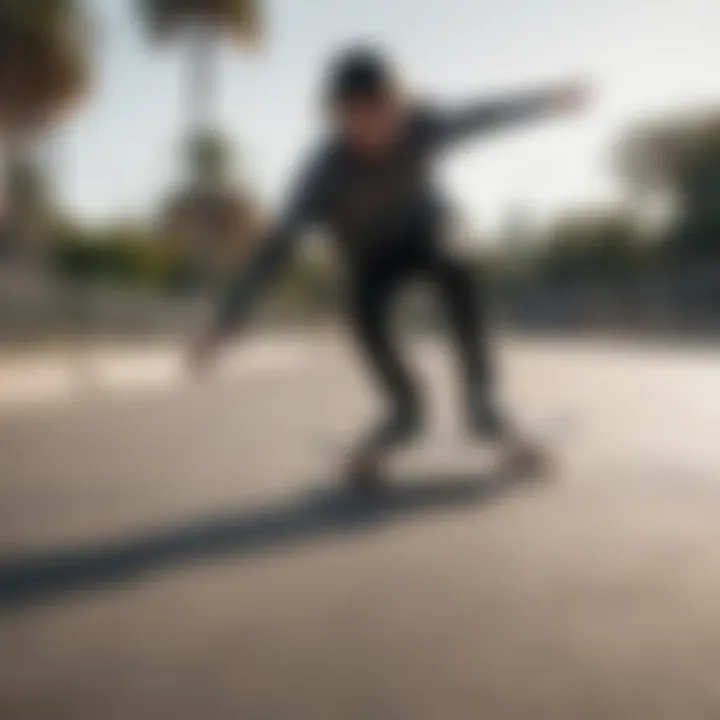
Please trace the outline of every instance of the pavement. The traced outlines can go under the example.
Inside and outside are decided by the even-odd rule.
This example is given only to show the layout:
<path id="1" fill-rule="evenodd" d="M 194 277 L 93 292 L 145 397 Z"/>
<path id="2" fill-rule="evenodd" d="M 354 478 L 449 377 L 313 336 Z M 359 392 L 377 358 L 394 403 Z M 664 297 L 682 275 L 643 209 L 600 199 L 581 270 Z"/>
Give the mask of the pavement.
<path id="1" fill-rule="evenodd" d="M 341 449 L 377 411 L 377 398 L 344 344 L 330 338 L 265 337 L 233 352 L 216 379 L 191 384 L 182 377 L 177 349 L 109 350 L 84 355 L 0 361 L 0 719 L 149 720 L 196 718 L 399 719 L 720 719 L 720 379 L 718 350 L 585 341 L 503 341 L 499 355 L 504 396 L 516 416 L 550 442 L 559 461 L 556 476 L 545 483 L 507 483 L 497 477 L 493 453 L 455 438 L 453 366 L 442 346 L 428 340 L 413 345 L 411 355 L 428 390 L 434 420 L 426 442 L 399 459 L 386 498 L 375 503 L 352 502 L 340 490 Z"/>

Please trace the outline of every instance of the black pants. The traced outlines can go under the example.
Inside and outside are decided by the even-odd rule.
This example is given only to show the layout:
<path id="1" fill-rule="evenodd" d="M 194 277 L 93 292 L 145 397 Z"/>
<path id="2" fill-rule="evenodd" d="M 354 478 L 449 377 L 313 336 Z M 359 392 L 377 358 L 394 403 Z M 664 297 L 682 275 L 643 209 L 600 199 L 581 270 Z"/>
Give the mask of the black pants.
<path id="1" fill-rule="evenodd" d="M 436 238 L 423 232 L 402 239 L 393 250 L 357 260 L 351 269 L 350 319 L 352 330 L 374 376 L 390 403 L 392 412 L 417 414 L 422 406 L 417 384 L 401 354 L 390 326 L 392 304 L 400 289 L 413 279 L 425 279 L 437 291 L 450 326 L 464 384 L 489 391 L 492 378 L 486 319 L 487 306 L 481 281 L 456 259 L 447 253 Z"/>

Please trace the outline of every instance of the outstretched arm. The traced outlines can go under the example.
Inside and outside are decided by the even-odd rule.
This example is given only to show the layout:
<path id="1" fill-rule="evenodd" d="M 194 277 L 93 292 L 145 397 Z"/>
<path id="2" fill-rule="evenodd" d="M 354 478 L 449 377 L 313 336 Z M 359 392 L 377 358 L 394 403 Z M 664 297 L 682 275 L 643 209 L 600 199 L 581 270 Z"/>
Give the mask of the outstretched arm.
<path id="1" fill-rule="evenodd" d="M 297 238 L 302 231 L 301 219 L 291 216 L 281 222 L 258 246 L 248 261 L 231 281 L 221 297 L 216 312 L 213 332 L 219 336 L 229 336 L 242 325 L 250 312 L 255 301 L 269 282 L 279 271 L 291 255 Z"/>
<path id="2" fill-rule="evenodd" d="M 190 364 L 197 369 L 202 369 L 215 354 L 220 343 L 239 329 L 247 319 L 257 298 L 290 257 L 297 241 L 308 224 L 317 218 L 321 200 L 324 170 L 324 161 L 316 160 L 309 171 L 303 174 L 296 188 L 291 201 L 279 220 L 263 241 L 259 243 L 249 259 L 240 269 L 221 296 L 211 325 L 191 350 Z"/>
<path id="3" fill-rule="evenodd" d="M 495 129 L 580 110 L 586 103 L 589 94 L 587 85 L 577 82 L 554 85 L 504 98 L 482 100 L 460 109 L 437 113 L 432 120 L 431 141 L 435 144 L 441 146 L 466 139 L 480 133 Z"/>

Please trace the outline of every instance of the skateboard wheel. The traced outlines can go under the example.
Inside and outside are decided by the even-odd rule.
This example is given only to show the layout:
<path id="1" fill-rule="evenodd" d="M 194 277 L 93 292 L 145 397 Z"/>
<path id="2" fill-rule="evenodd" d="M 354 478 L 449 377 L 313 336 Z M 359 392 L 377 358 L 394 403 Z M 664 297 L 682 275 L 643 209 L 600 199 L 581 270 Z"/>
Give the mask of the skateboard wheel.
<path id="1" fill-rule="evenodd" d="M 347 484 L 350 490 L 356 493 L 363 494 L 372 494 L 380 490 L 382 486 L 382 478 L 380 458 L 375 454 L 364 454 L 359 457 L 353 458 L 349 463 L 347 475 Z"/>
<path id="2" fill-rule="evenodd" d="M 554 468 L 554 464 L 550 455 L 544 448 L 528 443 L 523 442 L 512 447 L 509 451 L 507 458 L 507 464 L 511 472 L 524 478 L 537 479 L 547 478 L 552 472 Z"/>

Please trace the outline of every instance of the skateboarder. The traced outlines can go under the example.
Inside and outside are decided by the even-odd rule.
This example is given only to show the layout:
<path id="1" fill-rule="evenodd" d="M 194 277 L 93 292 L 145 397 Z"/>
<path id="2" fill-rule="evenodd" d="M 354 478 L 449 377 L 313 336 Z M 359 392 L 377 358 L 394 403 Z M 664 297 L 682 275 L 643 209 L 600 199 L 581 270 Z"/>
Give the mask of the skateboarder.
<path id="1" fill-rule="evenodd" d="M 461 366 L 465 415 L 469 426 L 479 437 L 502 438 L 508 424 L 495 396 L 482 289 L 473 273 L 448 251 L 443 239 L 448 227 L 448 212 L 429 175 L 434 162 L 445 150 L 499 128 L 580 110 L 587 94 L 582 83 L 564 83 L 505 98 L 478 101 L 458 109 L 439 108 L 409 99 L 389 60 L 373 49 L 361 48 L 344 52 L 332 63 L 325 85 L 325 105 L 333 129 L 320 147 L 314 150 L 277 224 L 222 297 L 214 323 L 193 348 L 192 361 L 199 370 L 213 358 L 221 342 L 241 327 L 259 293 L 290 255 L 306 226 L 323 223 L 336 240 L 346 266 L 348 279 L 347 298 L 349 322 L 360 349 L 389 404 L 389 412 L 364 440 L 359 465 L 369 462 L 380 452 L 415 437 L 421 427 L 423 413 L 417 388 L 389 331 L 389 307 L 399 288 L 412 278 L 422 276 L 435 286 L 446 309 Z"/>

